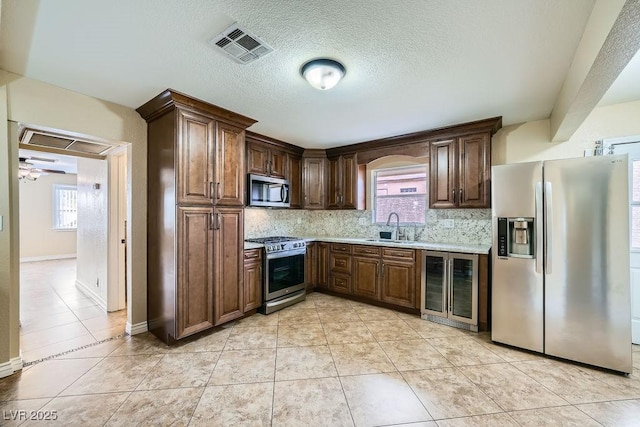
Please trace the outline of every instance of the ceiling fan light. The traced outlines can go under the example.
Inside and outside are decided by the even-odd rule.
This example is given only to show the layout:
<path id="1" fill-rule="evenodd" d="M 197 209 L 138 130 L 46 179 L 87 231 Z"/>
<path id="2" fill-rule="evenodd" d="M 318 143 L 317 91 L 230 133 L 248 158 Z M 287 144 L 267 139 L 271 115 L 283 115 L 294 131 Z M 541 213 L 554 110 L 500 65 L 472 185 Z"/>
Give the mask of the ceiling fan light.
<path id="1" fill-rule="evenodd" d="M 340 62 L 325 58 L 319 58 L 307 62 L 303 64 L 300 70 L 301 75 L 305 78 L 312 87 L 321 90 L 327 90 L 333 88 L 343 78 L 346 73 L 346 69 Z"/>

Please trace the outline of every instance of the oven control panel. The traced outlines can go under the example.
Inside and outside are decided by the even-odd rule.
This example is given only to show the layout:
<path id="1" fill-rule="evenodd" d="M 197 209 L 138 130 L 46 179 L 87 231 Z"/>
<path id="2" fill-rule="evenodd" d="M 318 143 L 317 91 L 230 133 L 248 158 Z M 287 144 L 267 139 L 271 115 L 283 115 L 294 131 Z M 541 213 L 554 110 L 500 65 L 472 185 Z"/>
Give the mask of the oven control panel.
<path id="1" fill-rule="evenodd" d="M 268 253 L 279 252 L 283 252 L 297 249 L 301 249 L 306 247 L 306 243 L 303 241 L 295 241 L 297 242 L 271 243 L 265 244 L 265 251 Z"/>

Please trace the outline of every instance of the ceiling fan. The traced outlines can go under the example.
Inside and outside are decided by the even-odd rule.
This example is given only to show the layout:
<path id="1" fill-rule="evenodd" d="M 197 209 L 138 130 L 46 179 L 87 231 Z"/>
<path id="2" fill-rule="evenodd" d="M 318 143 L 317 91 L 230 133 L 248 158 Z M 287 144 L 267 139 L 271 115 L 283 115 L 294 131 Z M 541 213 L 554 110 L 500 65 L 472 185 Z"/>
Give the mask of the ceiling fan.
<path id="1" fill-rule="evenodd" d="M 25 180 L 36 181 L 40 176 L 49 174 L 50 173 L 65 174 L 65 172 L 60 170 L 41 168 L 34 166 L 33 161 L 42 162 L 47 162 L 54 163 L 58 160 L 53 159 L 36 157 L 19 157 L 19 180 Z"/>

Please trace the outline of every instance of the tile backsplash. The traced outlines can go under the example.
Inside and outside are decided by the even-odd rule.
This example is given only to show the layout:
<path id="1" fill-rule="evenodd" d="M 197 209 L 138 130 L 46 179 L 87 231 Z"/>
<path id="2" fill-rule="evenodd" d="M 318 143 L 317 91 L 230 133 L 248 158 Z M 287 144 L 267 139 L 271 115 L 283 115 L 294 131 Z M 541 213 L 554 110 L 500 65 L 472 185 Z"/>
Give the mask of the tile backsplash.
<path id="1" fill-rule="evenodd" d="M 296 236 L 315 236 L 369 238 L 378 237 L 379 231 L 391 231 L 396 227 L 372 224 L 372 211 L 340 210 L 312 210 L 245 208 L 245 236 L 249 238 L 281 235 Z M 415 232 L 420 236 L 417 240 L 442 243 L 479 244 L 491 244 L 491 209 L 444 209 L 442 210 L 428 210 L 426 226 L 402 226 L 411 241 Z M 446 220 L 453 220 L 453 228 L 445 228 Z"/>

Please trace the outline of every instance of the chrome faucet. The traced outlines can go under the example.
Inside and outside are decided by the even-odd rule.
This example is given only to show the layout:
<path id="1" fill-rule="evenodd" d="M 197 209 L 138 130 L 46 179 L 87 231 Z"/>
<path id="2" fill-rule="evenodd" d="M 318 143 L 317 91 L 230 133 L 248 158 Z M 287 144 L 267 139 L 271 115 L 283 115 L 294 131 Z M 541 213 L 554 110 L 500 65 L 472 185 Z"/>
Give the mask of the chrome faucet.
<path id="1" fill-rule="evenodd" d="M 395 215 L 396 217 L 396 229 L 395 240 L 400 240 L 399 237 L 399 215 L 395 212 L 391 212 L 388 217 L 386 224 L 388 227 L 390 224 L 390 223 L 392 215 Z"/>

